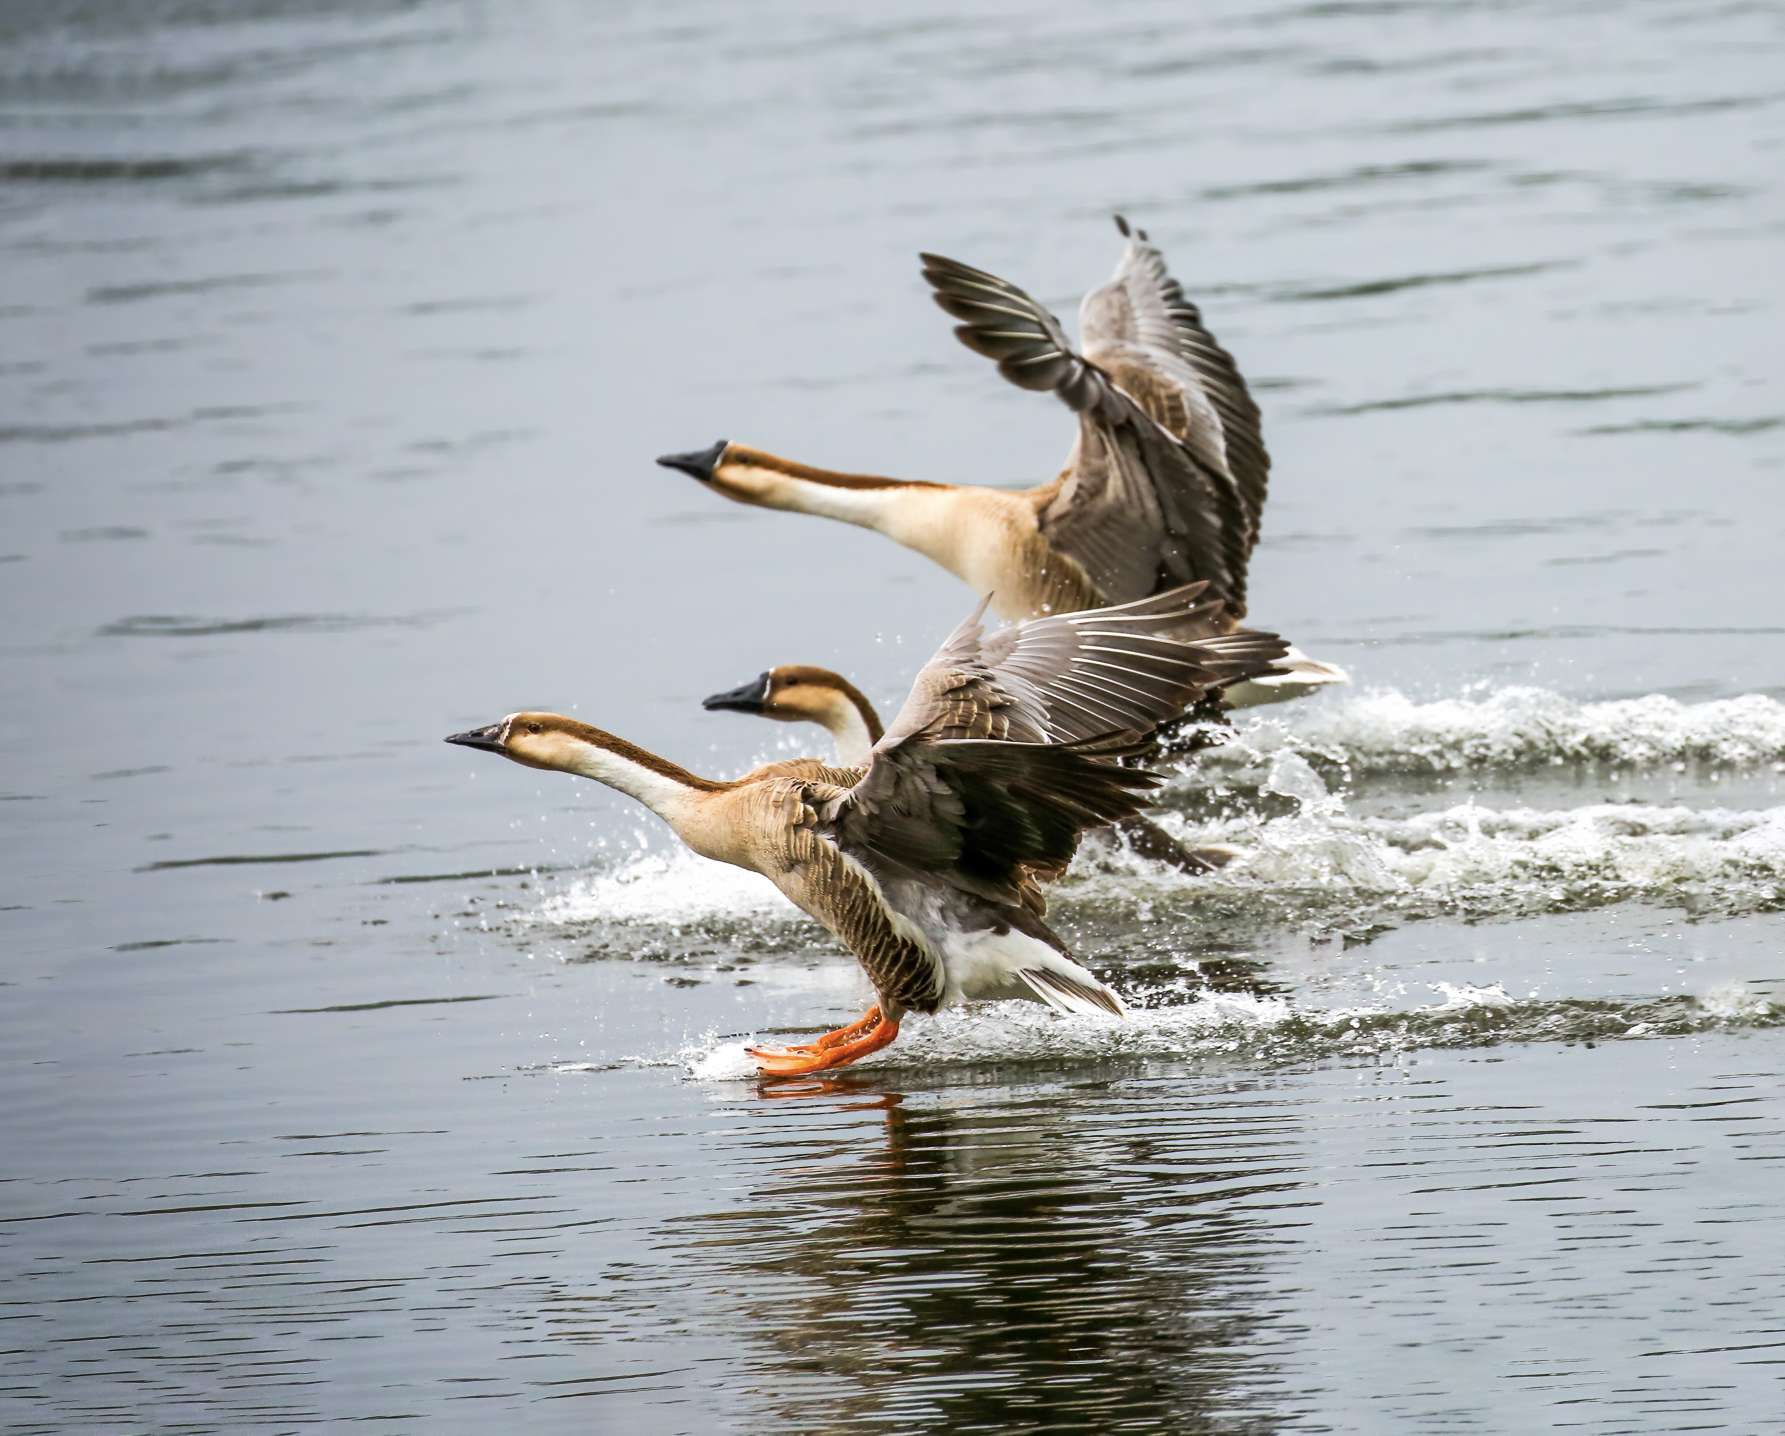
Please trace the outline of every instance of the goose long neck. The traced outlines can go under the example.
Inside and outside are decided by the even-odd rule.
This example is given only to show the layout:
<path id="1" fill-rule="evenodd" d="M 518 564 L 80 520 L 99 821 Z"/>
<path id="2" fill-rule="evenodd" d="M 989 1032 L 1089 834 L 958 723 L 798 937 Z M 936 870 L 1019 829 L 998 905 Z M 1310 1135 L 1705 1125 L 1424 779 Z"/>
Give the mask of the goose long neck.
<path id="1" fill-rule="evenodd" d="M 831 705 L 824 716 L 824 725 L 832 735 L 839 763 L 845 767 L 862 766 L 869 762 L 872 748 L 880 739 L 884 731 L 879 719 L 869 700 L 851 687 L 841 693 L 839 700 Z"/>
<path id="2" fill-rule="evenodd" d="M 740 497 L 763 506 L 815 515 L 890 534 L 900 526 L 902 516 L 925 497 L 943 491 L 943 485 L 821 469 L 758 451 L 734 447 L 719 469 L 719 482 Z"/>
<path id="3" fill-rule="evenodd" d="M 598 782 L 632 797 L 677 829 L 688 818 L 703 796 L 722 790 L 725 785 L 701 778 L 658 756 L 614 736 L 595 730 L 596 734 L 579 744 L 562 764 L 565 769 Z"/>

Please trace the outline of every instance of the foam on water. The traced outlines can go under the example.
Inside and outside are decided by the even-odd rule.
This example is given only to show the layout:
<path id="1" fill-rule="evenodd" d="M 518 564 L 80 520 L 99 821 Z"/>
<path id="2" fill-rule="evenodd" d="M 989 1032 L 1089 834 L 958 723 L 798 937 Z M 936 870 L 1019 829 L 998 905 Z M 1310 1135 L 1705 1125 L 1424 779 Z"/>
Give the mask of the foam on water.
<path id="1" fill-rule="evenodd" d="M 1437 911 L 1504 915 L 1567 911 L 1628 899 L 1689 907 L 1699 913 L 1745 913 L 1785 908 L 1785 807 L 1731 809 L 1600 801 L 1557 809 L 1470 801 L 1386 814 L 1353 814 L 1336 785 L 1347 772 L 1513 767 L 1590 762 L 1629 765 L 1689 762 L 1785 765 L 1785 704 L 1757 695 L 1692 705 L 1659 696 L 1584 704 L 1536 688 L 1508 688 L 1482 696 L 1418 703 L 1395 691 L 1367 693 L 1242 721 L 1240 736 L 1180 779 L 1180 788 L 1233 779 L 1238 772 L 1265 801 L 1199 820 L 1166 810 L 1159 820 L 1187 842 L 1232 844 L 1242 855 L 1218 874 L 1192 879 L 1152 864 L 1109 842 L 1089 841 L 1055 895 L 1057 901 L 1109 911 L 1137 911 L 1165 896 L 1207 895 L 1230 905 L 1265 904 L 1279 914 L 1323 914 L 1334 901 L 1411 916 Z M 607 929 L 634 955 L 653 956 L 651 943 L 730 942 L 757 935 L 775 947 L 831 944 L 764 879 L 668 845 L 572 881 L 545 900 L 526 921 L 564 929 Z"/>
<path id="2" fill-rule="evenodd" d="M 724 920 L 733 922 L 798 924 L 807 921 L 763 876 L 703 858 L 679 845 L 629 856 L 619 867 L 578 879 L 546 899 L 534 915 L 540 923 L 559 925 L 596 921 L 648 924 L 678 928 Z"/>
<path id="3" fill-rule="evenodd" d="M 1381 1008 L 1309 1009 L 1279 997 L 1211 993 L 1185 1004 L 1133 1008 L 1126 1019 L 1064 1016 L 1033 1004 L 1003 1003 L 945 1011 L 934 1018 L 909 1018 L 894 1045 L 853 1068 L 864 1073 L 1028 1064 L 1074 1064 L 1115 1059 L 1232 1058 L 1251 1064 L 1350 1056 L 1374 1057 L 1424 1049 L 1542 1041 L 1591 1042 L 1785 1024 L 1785 1010 L 1731 984 L 1703 994 L 1628 1001 L 1515 1000 L 1498 987 L 1437 985 L 1441 1001 L 1409 1010 Z M 758 1039 L 708 1035 L 666 1059 L 698 1081 L 753 1080 L 757 1069 L 745 1050 Z"/>
<path id="4" fill-rule="evenodd" d="M 1278 754 L 1268 792 L 1291 791 L 1285 773 L 1294 773 L 1300 810 L 1277 818 L 1246 814 L 1200 826 L 1168 812 L 1160 821 L 1187 841 L 1230 843 L 1242 855 L 1221 872 L 1191 879 L 1107 843 L 1087 844 L 1065 880 L 1051 889 L 1055 901 L 1105 910 L 1136 910 L 1163 897 L 1200 895 L 1319 913 L 1337 898 L 1355 904 L 1383 903 L 1409 916 L 1424 910 L 1518 913 L 1571 911 L 1612 901 L 1645 901 L 1731 915 L 1785 908 L 1785 808 L 1736 810 L 1600 802 L 1562 810 L 1463 803 L 1402 816 L 1354 816 L 1297 754 Z M 817 928 L 763 879 L 676 848 L 632 857 L 619 868 L 577 879 L 547 899 L 528 921 L 561 928 L 601 925 L 671 937 L 730 940 L 748 931 L 781 946 L 817 940 Z"/>
<path id="5" fill-rule="evenodd" d="M 1257 763 L 1285 750 L 1360 772 L 1522 769 L 1578 764 L 1636 767 L 1691 763 L 1738 767 L 1785 766 L 1785 703 L 1757 694 L 1693 704 L 1656 694 L 1621 700 L 1580 702 L 1538 687 L 1511 686 L 1468 697 L 1418 701 L 1395 689 L 1368 690 L 1238 719 L 1239 739 L 1208 760 L 1225 767 Z"/>
<path id="6" fill-rule="evenodd" d="M 1568 809 L 1495 808 L 1466 803 L 1403 817 L 1352 817 L 1342 810 L 1305 810 L 1296 816 L 1261 822 L 1247 833 L 1234 823 L 1228 840 L 1247 844 L 1249 855 L 1227 881 L 1293 886 L 1345 885 L 1367 891 L 1421 890 L 1457 896 L 1476 886 L 1596 879 L 1644 889 L 1660 896 L 1684 886 L 1775 884 L 1785 879 L 1785 809 L 1746 811 L 1599 803 Z"/>
<path id="7" fill-rule="evenodd" d="M 1785 907 L 1785 808 L 1742 810 L 1609 802 L 1550 809 L 1465 802 L 1403 815 L 1354 815 L 1302 755 L 1284 750 L 1273 755 L 1259 791 L 1295 801 L 1295 812 L 1269 817 L 1245 810 L 1214 824 L 1193 824 L 1177 814 L 1163 813 L 1160 822 L 1188 842 L 1226 842 L 1243 854 L 1224 870 L 1194 881 L 1205 892 L 1232 898 L 1252 892 L 1277 902 L 1320 908 L 1328 897 L 1413 899 L 1451 911 L 1482 904 L 1497 913 L 1560 911 L 1616 900 L 1646 900 L 1732 914 Z M 1086 846 L 1059 895 L 1108 902 L 1144 900 L 1187 881 L 1111 845 Z"/>
<path id="8" fill-rule="evenodd" d="M 1437 1011 L 1464 1011 L 1481 1007 L 1504 1008 L 1514 1006 L 1516 1002 L 1499 983 L 1485 985 L 1440 983 L 1432 984 L 1432 989 L 1445 999 L 1430 1010 Z"/>

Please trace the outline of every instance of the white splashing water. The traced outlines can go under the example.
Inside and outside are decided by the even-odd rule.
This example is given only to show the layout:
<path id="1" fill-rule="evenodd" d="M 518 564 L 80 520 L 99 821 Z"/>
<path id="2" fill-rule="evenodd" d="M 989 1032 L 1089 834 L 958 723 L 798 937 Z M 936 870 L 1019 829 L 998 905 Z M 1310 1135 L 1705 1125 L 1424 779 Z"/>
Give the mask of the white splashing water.
<path id="1" fill-rule="evenodd" d="M 1465 1011 L 1482 1008 L 1503 1009 L 1515 1006 L 1515 1001 L 1499 983 L 1480 985 L 1466 983 L 1458 985 L 1447 982 L 1431 984 L 1431 990 L 1440 994 L 1444 1000 L 1431 1010 L 1436 1011 Z"/>
<path id="2" fill-rule="evenodd" d="M 1216 824 L 1196 826 L 1169 812 L 1160 816 L 1161 824 L 1188 843 L 1221 842 L 1240 850 L 1241 856 L 1221 871 L 1196 881 L 1206 890 L 1228 894 L 1317 892 L 1464 901 L 1472 894 L 1527 890 L 1535 906 L 1567 905 L 1560 888 L 1575 883 L 1618 886 L 1662 900 L 1686 891 L 1726 899 L 1730 908 L 1753 909 L 1777 905 L 1785 878 L 1785 808 L 1741 810 L 1604 802 L 1559 809 L 1488 806 L 1471 801 L 1404 816 L 1354 816 L 1301 755 L 1279 751 L 1261 785 L 1264 792 L 1295 799 L 1295 813 L 1269 818 L 1245 813 Z M 1059 893 L 1063 897 L 1132 904 L 1187 880 L 1108 845 L 1087 845 Z"/>
<path id="3" fill-rule="evenodd" d="M 1367 693 L 1242 721 L 1239 739 L 1199 761 L 1232 772 L 1250 766 L 1261 791 L 1295 800 L 1295 813 L 1268 818 L 1243 812 L 1218 822 L 1195 824 L 1167 811 L 1159 821 L 1188 843 L 1230 843 L 1243 855 L 1220 873 L 1192 881 L 1100 841 L 1087 843 L 1058 895 L 1130 906 L 1195 883 L 1229 894 L 1304 892 L 1419 896 L 1439 901 L 1525 885 L 1534 895 L 1574 882 L 1621 885 L 1662 896 L 1673 890 L 1731 891 L 1733 907 L 1768 906 L 1785 876 L 1785 808 L 1738 810 L 1630 803 L 1594 803 L 1556 809 L 1462 803 L 1402 816 L 1353 816 L 1313 763 L 1338 763 L 1353 771 L 1442 771 L 1601 762 L 1631 766 L 1692 761 L 1785 766 L 1785 704 L 1756 695 L 1696 705 L 1657 696 L 1581 704 L 1542 689 L 1520 687 L 1420 704 L 1395 691 Z M 678 845 L 633 856 L 619 866 L 575 880 L 547 899 L 533 917 L 546 925 L 637 924 L 673 932 L 745 924 L 790 941 L 812 925 L 759 876 L 699 858 Z"/>
<path id="4" fill-rule="evenodd" d="M 547 924 L 572 924 L 594 920 L 647 923 L 675 928 L 725 918 L 733 921 L 801 923 L 808 921 L 763 876 L 700 857 L 680 846 L 631 856 L 619 868 L 580 879 L 544 900 L 536 919 Z"/>
<path id="5" fill-rule="evenodd" d="M 1412 1009 L 1356 1008 L 1319 1010 L 1299 1007 L 1280 997 L 1212 993 L 1186 1004 L 1131 1010 L 1129 1017 L 1065 1016 L 1035 1005 L 1010 1002 L 951 1010 L 906 1022 L 895 1044 L 851 1070 L 927 1070 L 1020 1063 L 1078 1063 L 1120 1058 L 1232 1057 L 1243 1062 L 1339 1056 L 1369 1056 L 1511 1038 L 1541 1041 L 1642 1036 L 1714 1029 L 1726 1023 L 1776 1023 L 1782 1014 L 1736 984 L 1700 995 L 1632 1004 L 1517 1001 L 1497 985 L 1436 985 L 1441 1001 Z M 678 1051 L 668 1061 L 698 1081 L 729 1082 L 753 1079 L 758 1073 L 746 1049 L 757 1041 L 710 1034 Z"/>
<path id="6" fill-rule="evenodd" d="M 1281 999 L 1240 995 L 1212 995 L 1206 999 L 1177 1007 L 1131 1011 L 1128 1018 L 1061 1015 L 1036 1004 L 1010 1002 L 947 1010 L 931 1018 L 913 1018 L 904 1023 L 896 1045 L 881 1056 L 865 1059 L 861 1068 L 948 1065 L 1044 1059 L 1086 1060 L 1125 1054 L 1163 1055 L 1212 1050 L 1242 1050 L 1248 1034 L 1261 1035 L 1290 1017 L 1291 1007 Z M 698 1080 L 724 1081 L 754 1078 L 757 1068 L 745 1049 L 758 1043 L 754 1035 L 746 1039 L 706 1037 L 677 1053 L 675 1061 Z M 1211 1034 L 1217 1034 L 1232 1047 L 1210 1047 Z M 785 1039 L 765 1039 L 770 1047 Z"/>
<path id="7" fill-rule="evenodd" d="M 1286 713 L 1273 711 L 1239 720 L 1239 740 L 1213 757 L 1219 763 L 1253 763 L 1285 751 L 1346 765 L 1355 771 L 1453 771 L 1477 768 L 1527 768 L 1586 763 L 1633 767 L 1699 762 L 1720 766 L 1785 766 L 1785 703 L 1757 694 L 1690 705 L 1662 695 L 1583 703 L 1541 688 L 1514 685 L 1481 696 L 1419 702 L 1396 690 L 1365 691 Z"/>
<path id="8" fill-rule="evenodd" d="M 1785 876 L 1785 809 L 1734 810 L 1601 802 L 1567 809 L 1497 808 L 1468 802 L 1403 817 L 1353 816 L 1298 754 L 1278 754 L 1267 790 L 1298 798 L 1298 812 L 1269 819 L 1246 815 L 1199 827 L 1167 812 L 1159 821 L 1186 842 L 1231 844 L 1242 854 L 1229 868 L 1193 880 L 1104 843 L 1087 844 L 1065 881 L 1054 888 L 1057 898 L 1131 906 L 1194 887 L 1228 894 L 1308 892 L 1461 899 L 1473 892 L 1527 886 L 1536 900 L 1559 885 L 1577 882 L 1620 885 L 1661 898 L 1686 889 L 1715 894 L 1726 888 L 1732 905 L 1751 908 L 1772 903 Z M 549 926 L 598 922 L 645 925 L 674 932 L 719 924 L 733 931 L 740 923 L 791 941 L 812 924 L 764 880 L 677 848 L 633 857 L 617 869 L 578 879 L 547 899 L 532 919 Z"/>
<path id="9" fill-rule="evenodd" d="M 1557 810 L 1460 804 L 1404 817 L 1352 817 L 1299 756 L 1281 753 L 1274 762 L 1269 791 L 1294 795 L 1302 805 L 1297 815 L 1268 821 L 1237 820 L 1219 835 L 1250 853 L 1232 879 L 1291 886 L 1340 884 L 1363 891 L 1460 892 L 1477 885 L 1595 878 L 1658 890 L 1737 879 L 1748 882 L 1785 880 L 1785 809 L 1731 810 L 1601 802 Z M 1294 783 L 1280 781 L 1283 770 L 1295 771 Z"/>
<path id="10" fill-rule="evenodd" d="M 1709 1012 L 1717 1017 L 1732 1020 L 1754 1020 L 1766 1017 L 1772 1007 L 1765 999 L 1753 993 L 1741 982 L 1732 980 L 1720 983 L 1698 997 L 1697 1001 Z"/>

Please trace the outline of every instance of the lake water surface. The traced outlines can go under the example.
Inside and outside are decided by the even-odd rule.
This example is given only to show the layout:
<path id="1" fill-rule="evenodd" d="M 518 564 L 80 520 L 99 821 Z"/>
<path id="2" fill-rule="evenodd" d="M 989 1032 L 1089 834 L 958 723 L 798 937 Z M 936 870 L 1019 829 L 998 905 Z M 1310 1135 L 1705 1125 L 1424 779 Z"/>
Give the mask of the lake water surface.
<path id="1" fill-rule="evenodd" d="M 1734 2 L 908 6 L 31 3 L 0 13 L 0 1206 L 0 1430 L 266 1432 L 352 1420 L 371 1430 L 824 1431 L 1775 1431 L 1785 1405 L 1785 624 L 1781 252 L 1785 237 L 1785 31 L 1775 6 Z M 443 747 L 440 736 L 524 706 L 569 710 L 717 777 L 803 740 L 698 704 L 777 661 L 840 667 L 889 707 L 973 595 L 874 535 L 726 505 L 650 459 L 727 436 L 835 468 L 988 483 L 1038 482 L 1067 451 L 1071 418 L 955 344 L 916 272 L 921 248 L 1004 273 L 1066 313 L 1117 261 L 1114 209 L 1147 226 L 1255 387 L 1276 464 L 1250 615 L 1354 673 L 1353 687 L 1242 719 L 1237 742 L 1171 784 L 1162 822 L 1247 856 L 1198 883 L 1093 843 L 1053 901 L 1077 952 L 1140 1009 L 1124 1026 L 999 1007 L 916 1021 L 883 1057 L 827 1081 L 757 1085 L 741 1045 L 853 1017 L 867 994 L 854 965 L 758 879 L 692 859 L 616 794 Z"/>

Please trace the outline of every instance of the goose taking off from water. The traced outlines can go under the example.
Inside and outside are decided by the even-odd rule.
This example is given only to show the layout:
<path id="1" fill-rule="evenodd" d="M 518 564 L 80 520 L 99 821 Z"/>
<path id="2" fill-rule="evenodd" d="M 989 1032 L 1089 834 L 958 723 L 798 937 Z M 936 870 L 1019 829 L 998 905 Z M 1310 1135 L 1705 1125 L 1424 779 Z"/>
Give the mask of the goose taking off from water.
<path id="1" fill-rule="evenodd" d="M 832 736 L 837 764 L 847 767 L 865 767 L 885 730 L 871 701 L 848 679 L 827 668 L 809 665 L 778 665 L 732 690 L 711 695 L 701 701 L 705 710 L 738 712 L 782 722 L 811 722 L 826 729 Z M 1118 822 L 1115 829 L 1138 855 L 1197 875 L 1225 867 L 1240 851 L 1222 844 L 1188 848 L 1142 813 Z M 1210 636 L 1211 631 L 1194 635 L 1177 632 L 1179 639 Z M 1218 600 L 1198 607 L 1219 609 Z"/>
<path id="2" fill-rule="evenodd" d="M 923 272 L 963 344 L 996 361 L 1003 376 L 1026 389 L 1053 391 L 1079 418 L 1079 432 L 1063 470 L 1045 485 L 1024 491 L 906 481 L 822 470 L 723 439 L 708 449 L 658 459 L 742 503 L 819 515 L 873 529 L 930 558 L 993 599 L 999 615 L 1013 619 L 1126 603 L 1200 578 L 1225 602 L 1232 623 L 1245 616 L 1247 566 L 1258 536 L 1270 465 L 1256 407 L 1232 358 L 1214 339 L 1146 236 L 1117 220 L 1129 243 L 1111 281 L 1087 295 L 1079 311 L 1083 351 L 1074 351 L 1057 318 L 1021 290 L 986 272 L 934 255 L 923 255 Z M 1291 650 L 1275 675 L 1236 686 L 1227 701 L 1241 707 L 1295 696 L 1347 678 L 1342 670 Z"/>
<path id="3" fill-rule="evenodd" d="M 1075 960 L 1045 923 L 1039 881 L 1065 870 L 1082 832 L 1136 814 L 1160 778 L 1129 764 L 1151 752 L 1151 733 L 1221 684 L 1269 672 L 1286 647 L 1275 636 L 1241 629 L 1189 643 L 1172 638 L 1199 587 L 1189 586 L 1120 607 L 1040 618 L 986 634 L 983 603 L 919 673 L 909 697 L 862 767 L 836 768 L 810 758 L 770 763 L 731 783 L 704 779 L 600 729 L 551 712 L 521 712 L 445 741 L 500 754 L 521 764 L 589 777 L 644 802 L 700 855 L 758 872 L 856 954 L 876 991 L 876 1002 L 860 1020 L 806 1045 L 750 1049 L 763 1072 L 788 1076 L 842 1066 L 890 1044 L 904 1015 L 966 1000 L 1027 998 L 1065 1012 L 1123 1014 L 1121 999 Z"/>

